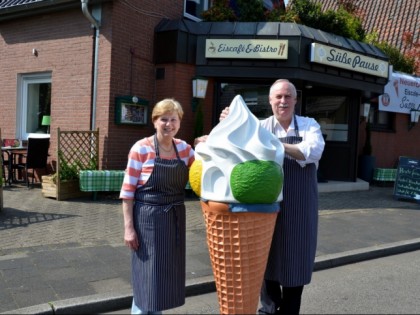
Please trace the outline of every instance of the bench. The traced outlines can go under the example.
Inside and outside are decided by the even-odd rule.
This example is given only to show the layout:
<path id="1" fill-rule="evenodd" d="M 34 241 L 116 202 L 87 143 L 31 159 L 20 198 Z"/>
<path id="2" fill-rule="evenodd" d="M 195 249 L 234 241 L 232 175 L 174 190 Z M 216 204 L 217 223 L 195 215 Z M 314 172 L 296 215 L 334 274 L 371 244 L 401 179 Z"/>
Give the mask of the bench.
<path id="1" fill-rule="evenodd" d="M 80 191 L 87 192 L 93 192 L 93 200 L 97 200 L 97 193 L 103 191 L 101 192 L 110 191 L 120 191 L 121 189 L 124 177 L 125 171 L 121 170 L 81 170 L 79 176 L 79 185 Z M 187 197 L 190 197 L 194 195 L 192 191 L 191 187 L 188 180 L 185 188 Z"/>
<path id="2" fill-rule="evenodd" d="M 79 181 L 80 190 L 86 192 L 93 192 L 93 200 L 97 200 L 97 193 L 107 191 L 120 191 L 123 182 L 125 171 L 123 170 L 81 170 L 79 176 L 80 180 Z"/>
<path id="3" fill-rule="evenodd" d="M 373 180 L 376 182 L 386 183 L 387 182 L 395 182 L 397 173 L 397 169 L 389 168 L 375 168 L 374 171 Z"/>

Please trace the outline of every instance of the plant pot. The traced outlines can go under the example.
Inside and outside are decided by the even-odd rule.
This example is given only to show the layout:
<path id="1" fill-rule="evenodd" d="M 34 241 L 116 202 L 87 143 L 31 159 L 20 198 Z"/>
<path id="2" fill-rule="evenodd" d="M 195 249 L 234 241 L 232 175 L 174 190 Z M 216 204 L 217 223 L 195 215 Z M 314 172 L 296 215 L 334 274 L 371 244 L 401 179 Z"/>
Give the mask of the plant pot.
<path id="1" fill-rule="evenodd" d="M 54 198 L 58 200 L 62 200 L 90 196 L 92 193 L 84 192 L 80 191 L 79 184 L 79 179 L 61 181 L 58 188 L 57 185 L 54 181 L 52 176 L 42 176 L 42 193 L 44 197 L 49 197 Z"/>
<path id="2" fill-rule="evenodd" d="M 363 155 L 359 157 L 358 172 L 358 177 L 367 182 L 371 183 L 373 179 L 373 177 L 375 166 L 376 157 L 375 156 L 367 155 Z"/>

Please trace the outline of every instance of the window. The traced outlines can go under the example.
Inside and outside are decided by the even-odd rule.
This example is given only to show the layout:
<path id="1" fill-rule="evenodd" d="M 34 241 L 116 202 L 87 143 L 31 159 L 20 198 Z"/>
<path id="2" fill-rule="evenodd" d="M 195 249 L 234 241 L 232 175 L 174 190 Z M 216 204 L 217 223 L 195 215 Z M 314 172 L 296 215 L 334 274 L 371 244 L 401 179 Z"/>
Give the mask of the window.
<path id="1" fill-rule="evenodd" d="M 38 74 L 32 74 L 20 75 L 18 80 L 19 90 L 17 109 L 17 137 L 20 139 L 27 139 L 30 133 L 47 133 L 49 126 L 43 126 L 42 123 L 43 116 L 50 116 L 51 108 L 50 110 L 51 100 L 51 73 L 42 73 Z"/>
<path id="2" fill-rule="evenodd" d="M 311 117 L 312 117 L 320 124 L 322 132 L 326 140 L 332 141 L 347 142 L 349 139 L 349 99 L 345 96 L 334 96 L 324 95 L 322 96 L 308 96 L 306 102 L 306 114 Z"/>
<path id="3" fill-rule="evenodd" d="M 201 21 L 201 14 L 202 12 L 207 10 L 209 6 L 208 2 L 210 1 L 208 0 L 185 0 L 184 5 L 184 16 L 191 19 L 195 21 Z"/>
<path id="4" fill-rule="evenodd" d="M 267 84 L 258 84 L 236 83 L 220 83 L 220 91 L 219 110 L 221 110 L 230 105 L 230 103 L 237 94 L 241 95 L 250 111 L 259 119 L 262 120 L 267 118 L 273 114 L 271 106 L 269 102 L 269 90 L 272 83 Z M 295 112 L 300 115 L 302 103 L 302 95 L 301 91 L 297 90 L 297 102 L 295 108 Z"/>
<path id="5" fill-rule="evenodd" d="M 236 95 L 241 95 L 251 112 L 259 119 L 264 119 L 272 115 L 271 105 L 269 104 L 268 95 L 270 85 L 258 84 L 232 83 L 221 83 L 220 88 L 221 92 L 219 105 L 222 109 L 230 105 L 231 102 Z"/>
<path id="6" fill-rule="evenodd" d="M 379 107 L 377 102 L 371 102 L 371 104 L 369 114 L 369 122 L 370 122 L 372 126 L 372 130 L 379 131 L 393 131 L 394 129 L 393 127 L 395 114 L 391 112 L 383 111 L 379 110 Z"/>

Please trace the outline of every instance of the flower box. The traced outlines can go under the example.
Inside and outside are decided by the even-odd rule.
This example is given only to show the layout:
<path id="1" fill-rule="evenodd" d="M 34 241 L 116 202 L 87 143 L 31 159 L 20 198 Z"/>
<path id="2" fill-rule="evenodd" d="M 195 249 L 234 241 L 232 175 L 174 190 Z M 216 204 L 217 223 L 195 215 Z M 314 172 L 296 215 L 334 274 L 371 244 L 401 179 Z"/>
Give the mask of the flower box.
<path id="1" fill-rule="evenodd" d="M 79 184 L 79 179 L 61 181 L 59 186 L 59 188 L 53 179 L 53 176 L 42 176 L 42 193 L 44 197 L 54 198 L 58 200 L 64 200 L 68 199 L 75 198 L 90 196 L 90 193 L 80 191 Z"/>

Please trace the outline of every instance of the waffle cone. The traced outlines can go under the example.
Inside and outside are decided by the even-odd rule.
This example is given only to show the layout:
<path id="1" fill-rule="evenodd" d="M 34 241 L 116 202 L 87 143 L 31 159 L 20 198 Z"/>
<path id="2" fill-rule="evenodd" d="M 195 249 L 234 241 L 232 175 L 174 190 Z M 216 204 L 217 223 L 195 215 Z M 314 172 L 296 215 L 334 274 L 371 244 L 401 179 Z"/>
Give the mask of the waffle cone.
<path id="1" fill-rule="evenodd" d="M 221 314 L 256 314 L 258 306 L 260 291 L 266 266 L 276 219 L 278 213 L 261 213 L 251 212 L 233 213 L 229 211 L 228 204 L 209 201 L 205 202 L 201 201 L 201 205 L 206 225 L 207 240 L 213 273 L 215 279 L 219 305 Z"/>

